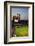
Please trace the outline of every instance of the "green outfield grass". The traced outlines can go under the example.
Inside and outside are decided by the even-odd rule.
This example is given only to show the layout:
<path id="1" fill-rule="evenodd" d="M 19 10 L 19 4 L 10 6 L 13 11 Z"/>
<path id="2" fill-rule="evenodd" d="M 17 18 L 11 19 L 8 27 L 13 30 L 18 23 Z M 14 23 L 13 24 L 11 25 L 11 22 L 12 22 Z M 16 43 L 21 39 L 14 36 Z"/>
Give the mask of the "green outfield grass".
<path id="1" fill-rule="evenodd" d="M 23 25 L 25 26 L 19 26 L 21 27 L 16 26 L 16 37 L 19 37 L 28 36 L 28 26 L 26 25 L 27 26 Z"/>

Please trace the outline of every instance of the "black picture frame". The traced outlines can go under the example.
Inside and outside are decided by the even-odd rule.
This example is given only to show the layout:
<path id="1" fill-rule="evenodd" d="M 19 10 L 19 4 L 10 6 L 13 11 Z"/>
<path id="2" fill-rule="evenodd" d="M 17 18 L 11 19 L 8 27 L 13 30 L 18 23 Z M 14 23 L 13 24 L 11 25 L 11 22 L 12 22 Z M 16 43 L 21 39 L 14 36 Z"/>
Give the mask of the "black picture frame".
<path id="1" fill-rule="evenodd" d="M 4 44 L 10 44 L 22 43 L 33 43 L 34 41 L 34 2 L 23 2 L 11 1 L 5 1 L 4 4 Z M 32 34 L 32 41 L 27 41 L 15 42 L 9 42 L 7 43 L 7 3 L 21 3 L 28 4 L 32 4 L 32 11 L 33 9 L 32 16 L 32 26 L 33 24 L 32 31 L 33 29 Z"/>

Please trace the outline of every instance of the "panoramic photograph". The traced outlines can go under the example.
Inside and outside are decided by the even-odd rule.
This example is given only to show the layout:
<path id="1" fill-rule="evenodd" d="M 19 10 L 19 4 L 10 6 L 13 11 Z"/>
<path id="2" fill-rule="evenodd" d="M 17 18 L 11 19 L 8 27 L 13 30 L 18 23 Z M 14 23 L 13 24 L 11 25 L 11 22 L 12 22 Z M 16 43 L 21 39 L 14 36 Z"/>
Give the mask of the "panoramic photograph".
<path id="1" fill-rule="evenodd" d="M 23 37 L 28 36 L 28 7 L 24 7 L 18 8 L 20 7 L 16 8 L 18 7 L 15 8 L 15 7 L 12 8 L 11 6 L 10 13 L 10 37 Z"/>

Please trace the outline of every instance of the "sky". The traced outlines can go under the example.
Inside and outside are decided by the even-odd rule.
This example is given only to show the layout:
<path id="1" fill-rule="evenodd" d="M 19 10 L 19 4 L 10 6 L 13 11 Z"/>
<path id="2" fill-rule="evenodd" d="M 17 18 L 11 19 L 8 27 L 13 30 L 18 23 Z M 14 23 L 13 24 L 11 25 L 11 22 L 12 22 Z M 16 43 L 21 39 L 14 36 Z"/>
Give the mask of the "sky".
<path id="1" fill-rule="evenodd" d="M 11 13 L 12 11 L 11 15 L 14 16 L 16 16 L 18 12 L 20 15 L 20 19 L 23 20 L 27 20 L 28 18 L 28 8 L 24 7 L 26 8 L 11 8 Z"/>

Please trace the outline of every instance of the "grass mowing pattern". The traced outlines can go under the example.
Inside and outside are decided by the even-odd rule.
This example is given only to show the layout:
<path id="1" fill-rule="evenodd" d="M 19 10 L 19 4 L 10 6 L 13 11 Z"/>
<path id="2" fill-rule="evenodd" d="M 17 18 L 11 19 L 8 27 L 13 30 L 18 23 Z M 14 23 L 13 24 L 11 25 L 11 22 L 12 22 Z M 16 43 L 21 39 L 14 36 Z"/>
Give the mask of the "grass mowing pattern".
<path id="1" fill-rule="evenodd" d="M 25 25 L 21 27 L 16 26 L 16 37 L 28 36 L 28 27 L 29 26 Z"/>

